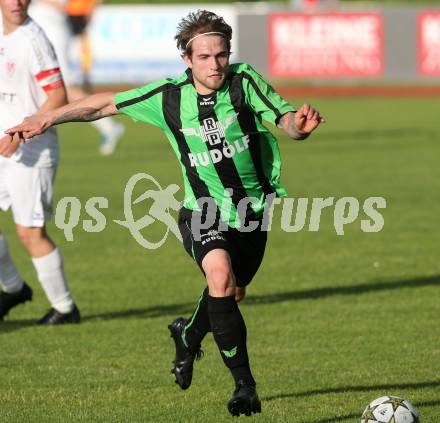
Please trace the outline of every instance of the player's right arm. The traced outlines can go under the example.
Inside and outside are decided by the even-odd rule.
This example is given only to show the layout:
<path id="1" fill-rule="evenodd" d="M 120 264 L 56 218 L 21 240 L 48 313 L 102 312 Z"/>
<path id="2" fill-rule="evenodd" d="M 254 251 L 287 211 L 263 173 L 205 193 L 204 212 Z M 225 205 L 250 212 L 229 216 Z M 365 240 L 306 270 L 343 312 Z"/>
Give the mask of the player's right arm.
<path id="1" fill-rule="evenodd" d="M 111 92 L 92 95 L 73 102 L 59 108 L 25 118 L 22 123 L 5 131 L 8 135 L 13 136 L 18 133 L 21 139 L 27 140 L 35 136 L 43 133 L 48 129 L 53 126 L 68 122 L 88 122 L 114 115 L 118 113 L 114 100 L 115 93 Z"/>

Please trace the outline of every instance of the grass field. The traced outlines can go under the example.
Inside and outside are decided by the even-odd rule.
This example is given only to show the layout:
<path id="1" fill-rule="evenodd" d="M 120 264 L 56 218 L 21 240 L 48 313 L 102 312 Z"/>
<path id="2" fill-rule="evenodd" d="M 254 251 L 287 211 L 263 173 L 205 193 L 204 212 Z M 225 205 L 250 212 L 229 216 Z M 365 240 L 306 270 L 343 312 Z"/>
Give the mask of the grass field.
<path id="1" fill-rule="evenodd" d="M 307 423 L 358 422 L 365 405 L 380 395 L 399 395 L 411 400 L 419 409 L 422 423 L 440 422 L 440 345 L 439 341 L 440 285 L 440 199 L 438 100 L 372 99 L 310 99 L 329 121 L 306 143 L 289 142 L 278 131 L 283 158 L 283 180 L 291 197 L 355 197 L 362 201 L 371 196 L 383 196 L 387 201 L 384 229 L 378 233 L 363 233 L 360 228 L 360 219 L 346 227 L 345 236 L 336 236 L 331 209 L 325 209 L 319 232 L 283 233 L 275 216 L 265 259 L 241 307 L 247 323 L 250 355 L 262 400 L 263 413 L 248 421 Z M 97 135 L 88 124 L 71 124 L 61 128 L 63 157 L 56 184 L 56 202 L 63 196 L 75 196 L 84 204 L 91 196 L 108 197 L 107 226 L 101 233 L 87 233 L 81 228 L 81 221 L 90 218 L 82 209 L 80 225 L 73 230 L 74 242 L 66 242 L 62 231 L 50 224 L 50 231 L 63 252 L 70 284 L 83 316 L 82 325 L 50 328 L 36 327 L 32 323 L 44 313 L 48 306 L 26 254 L 15 236 L 10 215 L 0 214 L 1 222 L 24 278 L 34 287 L 34 301 L 13 311 L 0 326 L 0 422 L 230 422 L 225 405 L 232 391 L 232 379 L 224 367 L 211 335 L 204 341 L 205 358 L 196 364 L 193 386 L 187 391 L 180 391 L 169 372 L 174 351 L 166 326 L 176 316 L 189 314 L 203 286 L 203 278 L 172 234 L 161 248 L 149 251 L 139 246 L 126 229 L 113 223 L 112 219 L 123 219 L 123 193 L 126 182 L 134 173 L 147 172 L 164 186 L 181 181 L 176 159 L 160 131 L 124 119 L 128 129 L 116 155 L 106 158 L 99 156 Z M 164 227 L 157 222 L 142 232 L 151 239 L 160 239 Z"/>

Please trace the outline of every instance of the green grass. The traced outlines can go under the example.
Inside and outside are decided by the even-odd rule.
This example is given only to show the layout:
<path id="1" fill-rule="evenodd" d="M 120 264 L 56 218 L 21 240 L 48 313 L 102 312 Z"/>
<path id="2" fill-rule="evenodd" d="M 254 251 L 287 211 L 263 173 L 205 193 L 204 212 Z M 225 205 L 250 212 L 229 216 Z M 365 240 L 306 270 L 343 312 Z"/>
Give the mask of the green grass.
<path id="1" fill-rule="evenodd" d="M 311 139 L 300 144 L 286 140 L 278 131 L 283 157 L 283 180 L 291 197 L 357 197 L 361 202 L 372 195 L 387 198 L 384 231 L 370 234 L 360 231 L 360 218 L 346 227 L 346 235 L 336 236 L 331 209 L 325 209 L 319 232 L 285 233 L 274 223 L 263 265 L 254 280 L 241 307 L 248 326 L 249 352 L 263 403 L 263 413 L 251 421 L 304 423 L 359 422 L 362 409 L 377 396 L 391 394 L 406 397 L 419 407 L 423 423 L 439 422 L 440 355 L 438 322 L 440 285 L 439 236 L 440 202 L 438 100 L 342 99 L 311 99 L 328 121 Z M 123 191 L 128 178 L 139 171 L 151 174 L 163 185 L 181 182 L 178 164 L 165 138 L 157 130 L 125 120 L 127 133 L 116 155 L 105 158 L 97 154 L 98 140 L 93 128 L 86 124 L 71 124 L 60 128 L 63 158 L 57 178 L 56 203 L 62 196 L 77 196 L 83 203 L 92 196 L 103 196 L 109 199 L 106 230 L 99 233 L 85 233 L 80 225 L 74 229 L 74 242 L 66 242 L 62 232 L 51 223 L 49 230 L 64 254 L 70 284 L 84 319 L 82 325 L 51 328 L 36 327 L 32 324 L 48 307 L 31 265 L 15 234 L 9 215 L 1 214 L 0 218 L 21 273 L 34 289 L 34 302 L 13 310 L 0 327 L 0 422 L 231 422 L 225 406 L 232 389 L 232 380 L 223 364 L 210 334 L 204 342 L 205 358 L 196 364 L 193 386 L 185 393 L 175 386 L 170 372 L 173 349 L 166 326 L 175 316 L 189 314 L 204 284 L 201 274 L 172 235 L 158 250 L 141 249 L 126 229 L 113 223 L 111 219 L 123 219 Z M 143 231 L 151 239 L 159 239 L 163 228 L 159 223 Z M 297 106 L 306 99 L 294 99 Z M 81 219 L 89 218 L 82 209 Z"/>

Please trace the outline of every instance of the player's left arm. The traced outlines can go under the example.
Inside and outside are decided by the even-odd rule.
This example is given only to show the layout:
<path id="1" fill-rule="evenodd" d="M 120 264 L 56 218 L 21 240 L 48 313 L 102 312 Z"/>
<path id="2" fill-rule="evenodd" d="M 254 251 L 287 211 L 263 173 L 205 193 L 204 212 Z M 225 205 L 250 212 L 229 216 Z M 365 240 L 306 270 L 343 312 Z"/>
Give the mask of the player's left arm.
<path id="1" fill-rule="evenodd" d="M 61 79 L 56 85 L 48 86 L 42 86 L 46 93 L 47 97 L 46 101 L 40 106 L 35 115 L 40 115 L 65 105 L 67 102 L 67 95 L 65 87 Z M 13 155 L 23 142 L 19 133 L 10 134 L 6 135 L 0 138 L 0 155 L 6 157 L 10 157 Z"/>
<path id="2" fill-rule="evenodd" d="M 64 106 L 67 102 L 67 95 L 66 90 L 64 85 L 62 85 L 57 87 L 50 90 L 46 91 L 47 98 L 45 102 L 40 106 L 36 113 L 37 114 L 43 114 L 47 112 L 58 108 Z"/>
<path id="3" fill-rule="evenodd" d="M 244 89 L 246 96 L 246 101 L 260 119 L 263 119 L 281 128 L 291 139 L 300 140 L 306 139 L 319 125 L 325 121 L 320 115 L 317 110 L 308 104 L 304 104 L 298 111 L 293 107 L 275 91 L 271 85 L 257 72 L 250 66 L 246 64 L 241 64 L 242 70 Z"/>
<path id="4" fill-rule="evenodd" d="M 56 84 L 42 85 L 43 79 L 36 77 L 36 78 L 46 93 L 47 98 L 43 104 L 38 109 L 35 115 L 43 115 L 48 112 L 63 106 L 67 103 L 67 95 L 65 87 L 61 79 L 61 74 L 60 79 L 56 81 Z M 6 135 L 0 138 L 0 155 L 6 157 L 11 157 L 24 141 L 20 136 L 20 133 L 16 132 L 16 133 Z"/>
<path id="5" fill-rule="evenodd" d="M 286 112 L 281 118 L 278 126 L 292 139 L 299 140 L 303 140 L 307 138 L 320 124 L 325 122 L 324 118 L 320 116 L 319 112 L 314 108 L 308 104 L 304 104 L 300 109 L 295 112 Z"/>

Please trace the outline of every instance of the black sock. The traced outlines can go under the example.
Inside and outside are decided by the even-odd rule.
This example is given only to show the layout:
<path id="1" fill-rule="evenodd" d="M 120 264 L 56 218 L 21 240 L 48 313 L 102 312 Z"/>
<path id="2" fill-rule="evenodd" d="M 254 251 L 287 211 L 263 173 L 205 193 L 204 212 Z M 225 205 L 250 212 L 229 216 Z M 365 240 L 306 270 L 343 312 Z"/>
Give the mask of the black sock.
<path id="1" fill-rule="evenodd" d="M 219 349 L 225 365 L 229 368 L 236 383 L 240 380 L 244 380 L 247 383 L 255 385 L 255 381 L 250 370 L 246 344 L 246 339 L 247 333 L 245 324 L 237 304 L 234 296 L 222 297 L 212 297 L 208 295 L 208 311 L 213 335 Z"/>
<path id="2" fill-rule="evenodd" d="M 200 297 L 195 310 L 194 311 L 185 328 L 183 335 L 183 339 L 186 344 L 191 351 L 195 351 L 199 348 L 202 341 L 206 334 L 211 331 L 208 310 L 208 288 L 205 289 Z"/>

